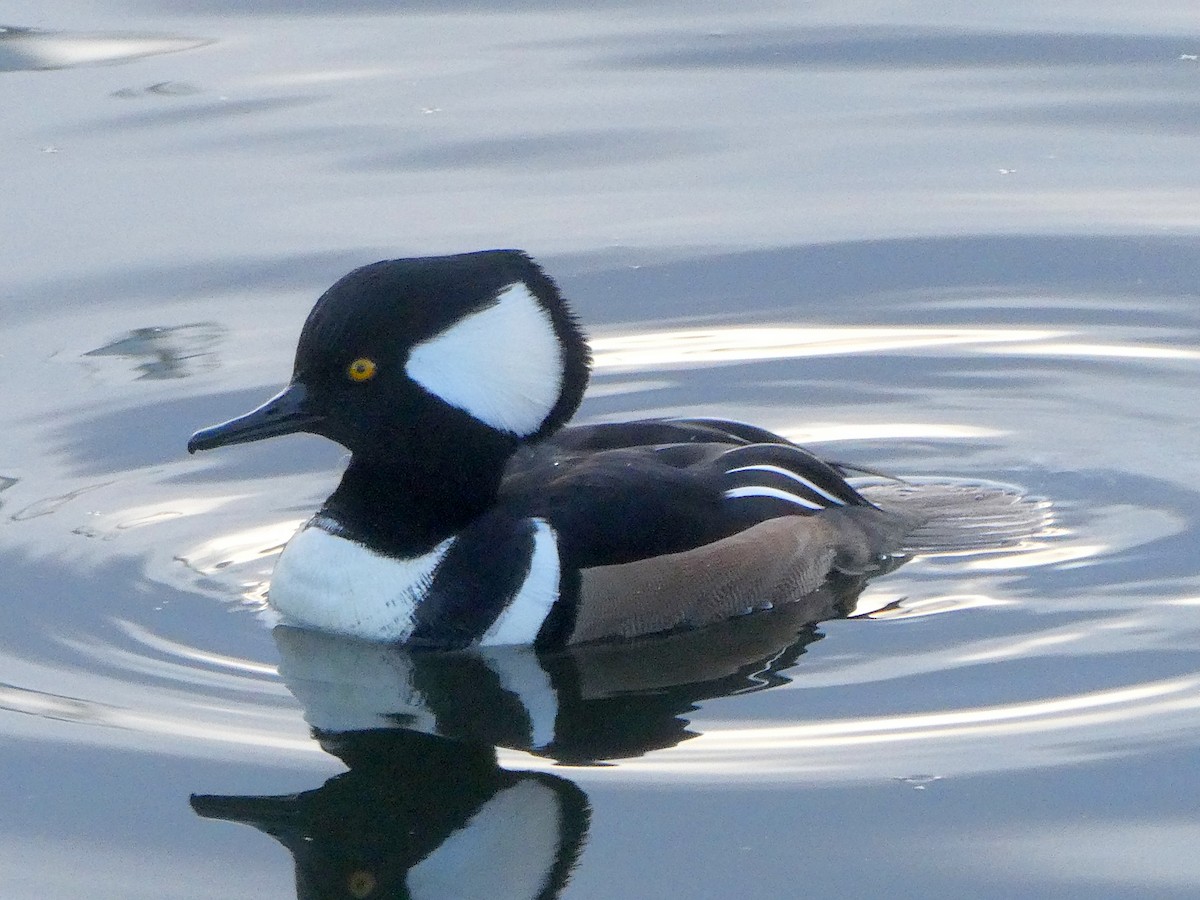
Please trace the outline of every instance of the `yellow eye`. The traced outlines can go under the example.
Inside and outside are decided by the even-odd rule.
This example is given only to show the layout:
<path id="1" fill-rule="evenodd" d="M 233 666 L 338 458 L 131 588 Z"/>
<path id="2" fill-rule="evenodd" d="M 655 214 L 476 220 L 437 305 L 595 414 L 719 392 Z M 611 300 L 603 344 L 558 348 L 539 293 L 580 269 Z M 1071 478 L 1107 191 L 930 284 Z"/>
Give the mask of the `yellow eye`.
<path id="1" fill-rule="evenodd" d="M 352 381 L 359 382 L 364 382 L 369 380 L 375 376 L 377 369 L 377 364 L 370 358 L 362 357 L 356 359 L 350 363 L 347 369 L 347 375 Z"/>
<path id="2" fill-rule="evenodd" d="M 354 898 L 367 898 L 375 890 L 377 883 L 375 876 L 371 872 L 364 870 L 357 870 L 349 874 L 347 878 L 347 889 Z"/>

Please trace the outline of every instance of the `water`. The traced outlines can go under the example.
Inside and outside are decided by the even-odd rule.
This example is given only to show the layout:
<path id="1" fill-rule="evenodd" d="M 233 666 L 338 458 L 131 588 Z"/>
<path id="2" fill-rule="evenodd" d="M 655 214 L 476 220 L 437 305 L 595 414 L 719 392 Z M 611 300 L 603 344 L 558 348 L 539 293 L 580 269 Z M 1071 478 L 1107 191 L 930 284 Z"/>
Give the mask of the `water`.
<path id="1" fill-rule="evenodd" d="M 981 13 L 931 1 L 849 15 L 817 9 L 515 5 L 505 10 L 360 4 L 295 12 L 281 4 L 98 3 L 9 7 L 9 21 L 43 31 L 0 33 L 6 167 L 0 461 L 0 582 L 7 612 L 0 640 L 0 727 L 5 753 L 0 879 L 4 897 L 388 896 L 400 882 L 420 896 L 699 897 L 863 896 L 1193 897 L 1200 607 L 1195 390 L 1200 360 L 1194 136 L 1199 41 L 1190 4 L 1010 6 Z M 593 336 L 597 365 L 584 420 L 660 414 L 731 415 L 785 432 L 836 458 L 906 475 L 993 479 L 1048 499 L 1053 522 L 1038 539 L 1003 552 L 916 560 L 839 602 L 856 615 L 810 627 L 775 613 L 688 641 L 540 664 L 515 652 L 503 664 L 533 702 L 559 701 L 565 728 L 556 743 L 464 665 L 439 674 L 422 661 L 273 635 L 261 618 L 263 587 L 279 544 L 335 483 L 341 450 L 300 436 L 187 458 L 191 430 L 250 408 L 287 380 L 293 343 L 314 296 L 350 267 L 389 256 L 517 245 L 532 251 L 558 279 Z M 315 739 L 309 729 L 377 725 L 416 684 L 437 712 L 427 724 L 485 729 L 509 750 L 455 750 L 398 732 Z"/>

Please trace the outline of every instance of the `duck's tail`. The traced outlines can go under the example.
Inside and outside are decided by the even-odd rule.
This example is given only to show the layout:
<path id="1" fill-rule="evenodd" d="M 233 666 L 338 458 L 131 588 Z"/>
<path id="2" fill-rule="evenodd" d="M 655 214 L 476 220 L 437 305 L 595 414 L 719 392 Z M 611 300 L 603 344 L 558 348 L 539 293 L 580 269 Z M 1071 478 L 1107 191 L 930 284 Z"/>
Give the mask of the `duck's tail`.
<path id="1" fill-rule="evenodd" d="M 1014 547 L 1053 533 L 1054 516 L 1049 499 L 1027 495 L 1015 486 L 994 482 L 940 479 L 852 479 L 855 488 L 873 503 L 914 523 L 903 537 L 901 551 L 913 555 L 973 553 Z"/>

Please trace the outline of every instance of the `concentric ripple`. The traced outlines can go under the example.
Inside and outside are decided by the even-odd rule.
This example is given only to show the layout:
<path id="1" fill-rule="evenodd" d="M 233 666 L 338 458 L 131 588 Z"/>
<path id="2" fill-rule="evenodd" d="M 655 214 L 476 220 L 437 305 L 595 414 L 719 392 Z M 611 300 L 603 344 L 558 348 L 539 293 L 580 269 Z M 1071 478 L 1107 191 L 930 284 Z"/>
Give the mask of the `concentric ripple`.
<path id="1" fill-rule="evenodd" d="M 593 772 L 593 777 L 642 780 L 851 782 L 884 778 L 939 777 L 1052 765 L 1194 740 L 1200 675 L 1177 654 L 1200 630 L 1200 604 L 1193 569 L 1178 559 L 1196 532 L 1195 474 L 1163 448 L 1131 438 L 1130 410 L 1107 386 L 1152 381 L 1158 390 L 1138 410 L 1168 409 L 1194 382 L 1197 350 L 1101 327 L 1056 326 L 1051 328 L 715 328 L 611 334 L 598 339 L 594 418 L 737 413 L 810 443 L 829 457 L 933 480 L 988 473 L 1049 500 L 1046 527 L 1012 546 L 917 559 L 866 586 L 843 621 L 826 622 L 795 663 L 748 696 L 711 695 L 689 719 L 695 737 Z M 282 545 L 337 478 L 337 452 L 312 441 L 276 474 L 271 447 L 195 460 L 182 457 L 88 475 L 70 454 L 54 457 L 50 470 L 2 472 L 0 548 L 19 594 L 58 598 L 34 608 L 0 640 L 0 729 L 10 735 L 223 759 L 260 759 L 307 768 L 335 766 L 310 737 L 304 710 L 281 679 L 265 598 L 271 567 Z M 902 363 L 912 382 L 854 385 L 856 396 L 882 400 L 798 408 L 762 401 L 764 384 L 795 392 L 790 364 L 808 357 L 839 358 L 851 355 Z M 724 368 L 721 405 L 679 396 L 681 384 Z M 1084 668 L 1082 684 L 1057 685 L 1040 677 L 1067 660 Z M 1032 393 L 1011 360 L 1023 356 L 1039 367 L 1040 393 Z M 42 419 L 22 422 L 28 446 L 53 445 Z M 114 423 L 145 421 L 145 410 L 132 403 L 109 412 Z M 140 380 L 141 390 L 174 403 L 169 380 Z M 504 753 L 511 766 L 538 768 L 550 763 L 516 750 Z M 1048 442 L 1044 436 L 1068 417 L 1085 420 Z M 95 411 L 63 408 L 85 430 Z M 200 426 L 202 412 L 181 417 Z M 1109 452 L 1120 435 L 1124 452 Z"/>

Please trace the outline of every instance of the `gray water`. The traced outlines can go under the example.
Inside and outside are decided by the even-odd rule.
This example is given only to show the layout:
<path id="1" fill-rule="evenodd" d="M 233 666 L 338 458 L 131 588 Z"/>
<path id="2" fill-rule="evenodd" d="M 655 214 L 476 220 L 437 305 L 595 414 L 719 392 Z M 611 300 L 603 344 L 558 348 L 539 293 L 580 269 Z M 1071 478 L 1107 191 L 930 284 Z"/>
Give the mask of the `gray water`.
<path id="1" fill-rule="evenodd" d="M 929 0 L 890 8 L 580 4 L 307 4 L 303 3 L 10 3 L 0 37 L 1 151 L 5 169 L 0 348 L 0 599 L 1 893 L 5 898 L 395 896 L 597 897 L 1191 897 L 1200 889 L 1195 805 L 1200 707 L 1197 425 L 1200 33 L 1192 4 L 1012 4 L 984 11 Z M 739 623 L 701 642 L 563 663 L 548 681 L 579 733 L 554 753 L 530 738 L 501 740 L 498 755 L 379 731 L 314 736 L 310 726 L 377 727 L 409 662 L 274 637 L 261 611 L 277 546 L 335 484 L 343 451 L 314 437 L 290 438 L 187 458 L 187 435 L 263 400 L 288 378 L 293 343 L 313 298 L 348 269 L 376 258 L 519 245 L 554 274 L 592 335 L 597 365 L 581 421 L 664 414 L 733 416 L 781 431 L 828 456 L 906 476 L 990 479 L 1046 499 L 1052 521 L 1037 538 L 999 552 L 914 560 L 846 600 L 848 617 L 812 627 L 774 615 Z M 479 727 L 510 728 L 469 681 L 450 696 Z M 344 665 L 333 688 L 296 674 L 297 659 Z"/>

